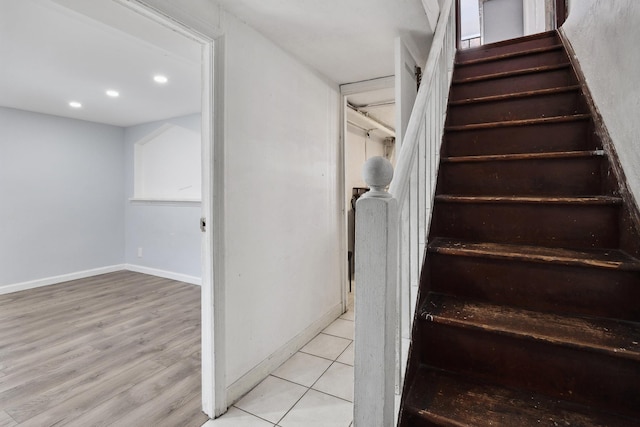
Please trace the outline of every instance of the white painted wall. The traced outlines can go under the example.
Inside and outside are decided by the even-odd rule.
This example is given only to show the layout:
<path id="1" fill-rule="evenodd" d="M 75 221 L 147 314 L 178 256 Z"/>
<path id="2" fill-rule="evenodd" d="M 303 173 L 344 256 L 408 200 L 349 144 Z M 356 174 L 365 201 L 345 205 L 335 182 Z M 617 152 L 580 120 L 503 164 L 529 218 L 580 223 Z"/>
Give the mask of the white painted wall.
<path id="1" fill-rule="evenodd" d="M 460 0 L 461 39 L 480 37 L 479 3 L 478 0 Z"/>
<path id="2" fill-rule="evenodd" d="M 487 44 L 509 39 L 520 37 L 524 34 L 523 19 L 523 5 L 522 0 L 484 0 L 482 4 L 482 17 L 481 30 L 484 44 Z"/>
<path id="3" fill-rule="evenodd" d="M 166 123 L 151 133 L 134 143 L 134 197 L 139 198 L 168 200 L 200 200 L 202 196 L 202 179 L 201 166 L 202 138 L 200 130 L 193 130 L 170 123 Z"/>
<path id="4" fill-rule="evenodd" d="M 225 35 L 225 236 L 225 246 L 226 377 L 233 398 L 260 375 L 266 375 L 272 364 L 297 345 L 303 345 L 307 335 L 338 314 L 341 304 L 342 261 L 340 253 L 343 188 L 338 183 L 340 95 L 337 86 L 300 62 L 235 17 L 222 11 L 213 0 L 191 0 L 180 4 L 167 0 L 143 0 L 148 4 L 210 36 Z"/>
<path id="5" fill-rule="evenodd" d="M 201 234 L 199 228 L 199 219 L 201 215 L 200 203 L 162 204 L 150 202 L 132 202 L 127 199 L 134 197 L 134 149 L 137 142 L 167 126 L 172 126 L 180 132 L 165 135 L 177 137 L 185 133 L 200 135 L 200 114 L 196 114 L 182 117 L 125 128 L 124 134 L 125 152 L 124 158 L 125 168 L 126 201 L 124 210 L 126 221 L 126 239 L 124 247 L 126 264 L 185 275 L 198 279 L 201 275 Z M 142 248 L 142 257 L 138 256 L 138 248 Z"/>
<path id="6" fill-rule="evenodd" d="M 342 261 L 340 257 L 342 188 L 338 188 L 339 113 L 340 99 L 338 87 L 302 64 L 258 33 L 231 15 L 226 15 L 224 28 L 226 44 L 225 169 L 226 201 L 226 269 L 227 381 L 230 385 L 309 329 L 327 314 L 337 315 L 341 302 Z"/>
<path id="7" fill-rule="evenodd" d="M 124 205 L 123 128 L 0 107 L 0 286 L 25 282 L 123 263 L 124 229 Z"/>
<path id="8" fill-rule="evenodd" d="M 528 35 L 543 32 L 546 30 L 546 0 L 522 0 L 523 4 L 523 25 L 524 35 Z"/>
<path id="9" fill-rule="evenodd" d="M 569 4 L 569 16 L 562 28 L 573 47 L 596 105 L 600 112 L 618 153 L 630 187 L 635 197 L 636 201 L 640 201 L 640 123 L 638 116 L 640 109 L 640 86 L 637 81 L 640 68 L 640 50 L 637 45 L 640 38 L 640 3 L 636 0 L 572 0 Z"/>

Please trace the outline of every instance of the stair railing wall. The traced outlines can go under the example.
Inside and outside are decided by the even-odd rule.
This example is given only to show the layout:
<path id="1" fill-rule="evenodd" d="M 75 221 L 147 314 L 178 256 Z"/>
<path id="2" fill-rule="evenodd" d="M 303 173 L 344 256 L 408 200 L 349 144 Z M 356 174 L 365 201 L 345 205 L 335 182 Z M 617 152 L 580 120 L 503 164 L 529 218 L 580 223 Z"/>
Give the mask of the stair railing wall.
<path id="1" fill-rule="evenodd" d="M 456 0 L 446 0 L 443 4 L 421 82 L 404 138 L 400 144 L 395 173 L 387 194 L 383 189 L 389 182 L 386 175 L 392 166 L 383 158 L 374 158 L 365 164 L 365 180 L 372 188 L 371 195 L 358 199 L 356 212 L 356 274 L 358 286 L 356 308 L 354 427 L 388 427 L 395 424 L 396 418 L 392 402 L 395 395 L 400 393 L 404 378 L 421 270 L 426 247 L 449 92 L 457 43 Z M 390 315 L 395 318 L 391 330 L 386 320 Z"/>
<path id="2" fill-rule="evenodd" d="M 423 77 L 405 135 L 402 142 L 394 176 L 388 192 L 398 201 L 400 223 L 399 228 L 400 232 L 398 248 L 399 269 L 397 282 L 399 293 L 399 328 L 397 374 L 397 392 L 399 392 L 403 381 L 422 265 L 425 251 L 435 189 L 446 110 L 456 48 L 456 24 L 455 1 L 451 0 L 444 4 L 434 37 L 432 46 L 424 70 Z"/>

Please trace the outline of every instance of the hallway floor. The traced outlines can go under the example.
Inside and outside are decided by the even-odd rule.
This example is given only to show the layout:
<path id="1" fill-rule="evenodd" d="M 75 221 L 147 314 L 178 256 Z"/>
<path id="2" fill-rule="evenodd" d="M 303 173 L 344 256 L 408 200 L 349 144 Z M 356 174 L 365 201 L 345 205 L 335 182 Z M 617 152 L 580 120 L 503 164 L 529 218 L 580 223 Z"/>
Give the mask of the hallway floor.
<path id="1" fill-rule="evenodd" d="M 354 320 L 353 299 L 350 294 L 348 311 L 330 325 L 251 391 L 231 407 L 227 413 L 218 419 L 207 422 L 204 427 L 350 427 L 353 419 L 353 400 Z"/>

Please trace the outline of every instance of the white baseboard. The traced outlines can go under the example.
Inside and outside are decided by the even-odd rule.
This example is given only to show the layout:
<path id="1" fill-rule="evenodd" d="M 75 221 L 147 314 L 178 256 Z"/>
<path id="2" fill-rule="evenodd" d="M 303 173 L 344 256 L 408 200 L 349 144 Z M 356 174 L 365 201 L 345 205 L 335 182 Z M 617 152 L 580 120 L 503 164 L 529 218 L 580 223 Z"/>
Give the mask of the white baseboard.
<path id="1" fill-rule="evenodd" d="M 87 270 L 49 277 L 35 280 L 12 284 L 0 286 L 0 295 L 36 288 L 60 283 L 68 281 L 86 278 L 99 275 L 124 270 L 126 265 L 120 264 L 110 266 Z"/>
<path id="2" fill-rule="evenodd" d="M 138 265 L 130 264 L 125 264 L 124 269 L 135 272 L 146 274 L 179 281 L 200 286 L 201 284 L 201 278 L 199 277 L 182 274 L 148 267 Z"/>
<path id="3" fill-rule="evenodd" d="M 19 283 L 4 285 L 0 285 L 0 295 L 61 283 L 73 280 L 82 279 L 103 274 L 126 270 L 166 278 L 196 285 L 201 285 L 201 279 L 197 277 L 141 266 L 129 264 L 114 265 L 49 277 Z"/>
<path id="4" fill-rule="evenodd" d="M 342 314 L 342 303 L 335 306 L 319 319 L 264 360 L 237 380 L 227 388 L 227 403 L 230 406 L 251 390 L 288 359 Z"/>

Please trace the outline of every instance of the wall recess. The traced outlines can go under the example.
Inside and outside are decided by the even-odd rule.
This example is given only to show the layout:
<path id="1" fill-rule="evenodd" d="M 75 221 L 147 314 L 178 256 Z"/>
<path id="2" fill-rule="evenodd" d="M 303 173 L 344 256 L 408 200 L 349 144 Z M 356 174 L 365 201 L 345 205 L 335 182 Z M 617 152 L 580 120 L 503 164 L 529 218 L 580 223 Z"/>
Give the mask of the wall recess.
<path id="1" fill-rule="evenodd" d="M 135 159 L 134 168 L 134 196 L 131 200 L 158 201 L 201 201 L 201 138 L 200 134 L 184 127 L 171 124 L 165 124 L 135 143 L 134 154 Z"/>

